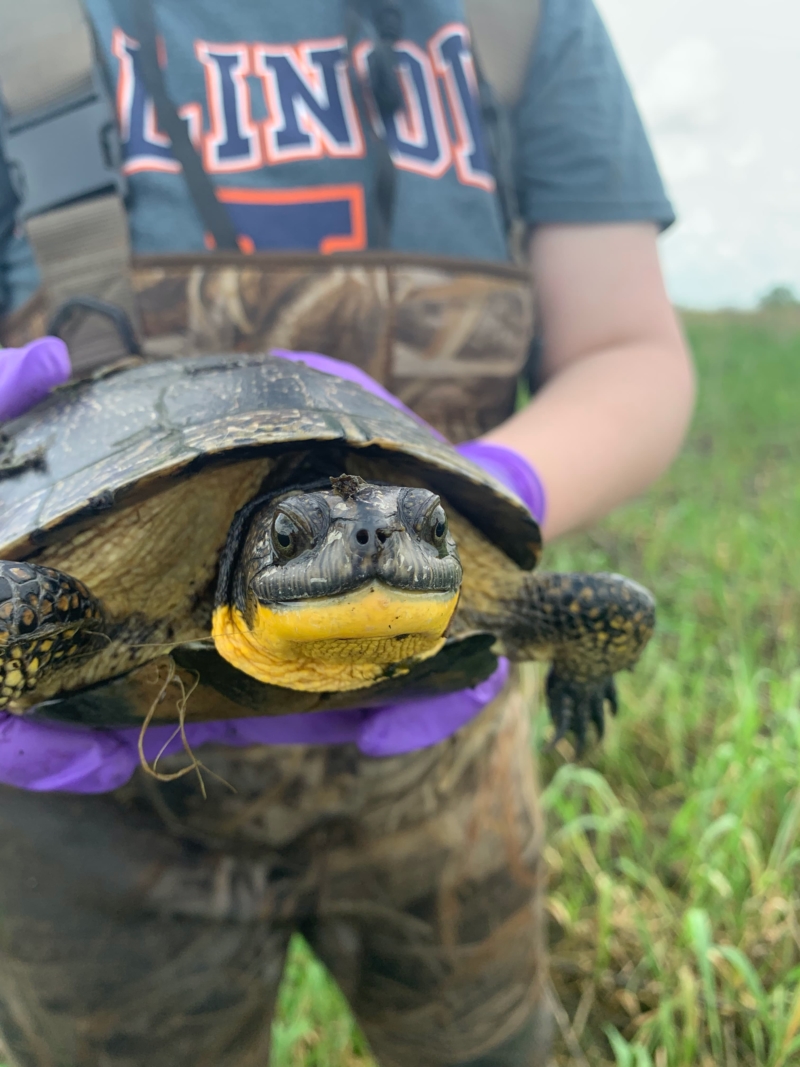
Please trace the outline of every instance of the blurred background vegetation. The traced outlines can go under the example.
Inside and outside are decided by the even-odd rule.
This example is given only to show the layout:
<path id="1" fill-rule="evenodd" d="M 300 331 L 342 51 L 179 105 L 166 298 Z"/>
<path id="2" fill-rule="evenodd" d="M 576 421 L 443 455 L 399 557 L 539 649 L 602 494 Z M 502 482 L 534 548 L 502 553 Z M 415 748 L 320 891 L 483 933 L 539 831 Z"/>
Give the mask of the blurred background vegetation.
<path id="1" fill-rule="evenodd" d="M 800 302 L 794 290 L 789 286 L 782 284 L 771 287 L 761 298 L 759 302 L 759 310 L 767 310 L 774 308 L 795 307 L 800 308 Z"/>
<path id="2" fill-rule="evenodd" d="M 547 757 L 536 756 L 549 725 L 540 710 L 538 673 L 528 677 L 535 738 L 532 758 L 539 758 L 547 817 L 552 997 L 558 1023 L 556 1061 L 559 1067 L 790 1067 L 800 1063 L 800 304 L 785 286 L 765 295 L 758 312 L 685 313 L 684 320 L 698 362 L 701 397 L 688 446 L 673 470 L 646 496 L 590 531 L 547 549 L 545 567 L 619 570 L 647 584 L 659 599 L 659 630 L 637 671 L 621 680 L 621 712 L 603 744 L 576 765 L 567 745 Z M 373 1061 L 325 972 L 298 938 L 294 945 L 274 1030 L 273 1067 L 367 1067 Z"/>

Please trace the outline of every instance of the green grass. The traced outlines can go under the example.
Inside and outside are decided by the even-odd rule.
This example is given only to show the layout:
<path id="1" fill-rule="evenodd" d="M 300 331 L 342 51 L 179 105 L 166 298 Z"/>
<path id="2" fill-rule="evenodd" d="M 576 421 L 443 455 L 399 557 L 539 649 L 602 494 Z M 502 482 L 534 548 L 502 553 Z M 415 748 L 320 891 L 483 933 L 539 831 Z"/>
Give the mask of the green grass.
<path id="1" fill-rule="evenodd" d="M 699 366 L 700 401 L 690 442 L 672 472 L 646 496 L 591 531 L 550 548 L 546 567 L 619 570 L 650 585 L 659 600 L 659 630 L 636 673 L 621 679 L 622 710 L 605 743 L 578 765 L 568 761 L 567 748 L 540 761 L 549 829 L 550 901 L 553 992 L 561 1028 L 555 1062 L 630 1067 L 783 1067 L 800 1064 L 800 467 L 800 315 L 791 307 L 753 315 L 687 314 L 686 324 Z M 335 989 L 299 939 L 294 948 L 275 1026 L 274 1067 L 366 1067 L 370 1058 Z M 533 698 L 535 732 L 541 740 L 548 727 Z"/>

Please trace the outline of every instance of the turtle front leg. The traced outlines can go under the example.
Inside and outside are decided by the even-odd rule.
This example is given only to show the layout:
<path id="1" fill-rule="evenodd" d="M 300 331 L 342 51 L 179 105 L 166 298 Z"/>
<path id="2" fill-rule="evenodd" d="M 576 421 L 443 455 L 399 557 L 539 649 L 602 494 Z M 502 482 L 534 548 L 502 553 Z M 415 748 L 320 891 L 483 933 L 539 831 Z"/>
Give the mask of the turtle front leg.
<path id="1" fill-rule="evenodd" d="M 506 655 L 515 660 L 546 659 L 552 663 L 547 680 L 547 700 L 556 731 L 553 744 L 572 730 L 579 753 L 584 747 L 588 723 L 593 722 L 600 738 L 604 732 L 604 707 L 607 702 L 614 715 L 617 707 L 614 674 L 636 664 L 655 627 L 655 603 L 647 589 L 617 574 L 548 573 L 526 574 L 517 590 L 498 606 L 500 617 L 492 620 L 491 628 L 499 637 Z"/>
<path id="2" fill-rule="evenodd" d="M 79 580 L 58 570 L 27 563 L 0 561 L 0 710 L 35 688 L 44 676 L 54 673 L 81 654 L 92 653 L 104 645 L 105 620 L 100 603 Z"/>

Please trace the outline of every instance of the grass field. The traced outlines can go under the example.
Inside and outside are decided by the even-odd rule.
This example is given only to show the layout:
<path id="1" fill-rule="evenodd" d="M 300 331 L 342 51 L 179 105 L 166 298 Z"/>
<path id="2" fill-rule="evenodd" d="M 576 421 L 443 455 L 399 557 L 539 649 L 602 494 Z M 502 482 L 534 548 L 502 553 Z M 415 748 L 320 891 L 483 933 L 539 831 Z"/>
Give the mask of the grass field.
<path id="1" fill-rule="evenodd" d="M 553 994 L 559 1026 L 558 1065 L 615 1064 L 626 1067 L 791 1067 L 800 1061 L 800 310 L 789 308 L 758 314 L 687 314 L 686 323 L 700 369 L 700 402 L 690 442 L 672 472 L 647 496 L 588 533 L 547 550 L 546 567 L 620 570 L 651 586 L 659 601 L 659 630 L 636 674 L 621 679 L 622 712 L 603 745 L 578 764 L 568 762 L 567 748 L 540 761 L 548 820 Z M 273 1067 L 367 1067 L 372 1061 L 336 990 L 300 941 L 295 944 L 274 1033 Z M 548 727 L 535 705 L 536 678 L 531 680 L 535 733 L 540 741 Z"/>

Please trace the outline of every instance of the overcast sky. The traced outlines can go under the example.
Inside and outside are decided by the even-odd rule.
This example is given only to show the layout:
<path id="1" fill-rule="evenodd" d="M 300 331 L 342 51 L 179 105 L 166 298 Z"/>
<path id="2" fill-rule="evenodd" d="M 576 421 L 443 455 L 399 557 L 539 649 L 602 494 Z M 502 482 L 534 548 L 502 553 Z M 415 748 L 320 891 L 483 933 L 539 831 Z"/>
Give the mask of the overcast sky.
<path id="1" fill-rule="evenodd" d="M 662 239 L 662 254 L 671 295 L 680 304 L 693 307 L 751 306 L 769 286 L 786 282 L 800 292 L 800 0 L 597 0 L 634 89 L 679 217 L 679 224 Z"/>

